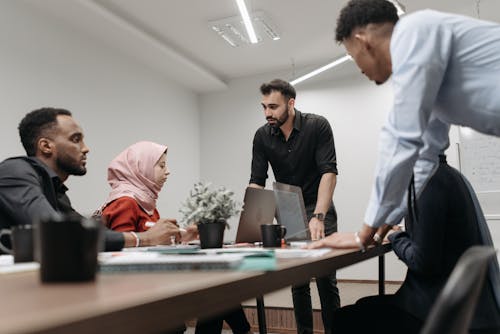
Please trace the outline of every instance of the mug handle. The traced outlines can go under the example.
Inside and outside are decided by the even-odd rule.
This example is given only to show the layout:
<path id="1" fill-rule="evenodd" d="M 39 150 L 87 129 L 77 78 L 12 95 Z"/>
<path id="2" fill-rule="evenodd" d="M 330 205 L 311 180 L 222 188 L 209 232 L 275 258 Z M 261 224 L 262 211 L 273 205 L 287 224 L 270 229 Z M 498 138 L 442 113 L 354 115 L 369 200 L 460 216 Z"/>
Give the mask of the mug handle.
<path id="1" fill-rule="evenodd" d="M 285 226 L 282 225 L 281 228 L 281 238 L 284 238 L 286 234 L 287 230 Z"/>
<path id="2" fill-rule="evenodd" d="M 4 229 L 0 230 L 0 250 L 1 250 L 5 253 L 9 254 L 13 254 L 13 253 L 12 249 L 10 249 L 4 246 L 1 242 L 1 240 L 2 236 L 6 235 L 10 235 L 8 236 L 11 237 L 12 231 L 9 229 Z"/>
<path id="3" fill-rule="evenodd" d="M 85 250 L 89 249 L 95 242 L 98 246 L 98 243 L 95 239 L 99 240 L 100 227 L 97 223 L 97 221 L 91 218 L 89 219 L 85 218 L 80 221 L 80 225 L 83 231 L 82 232 L 82 249 Z"/>

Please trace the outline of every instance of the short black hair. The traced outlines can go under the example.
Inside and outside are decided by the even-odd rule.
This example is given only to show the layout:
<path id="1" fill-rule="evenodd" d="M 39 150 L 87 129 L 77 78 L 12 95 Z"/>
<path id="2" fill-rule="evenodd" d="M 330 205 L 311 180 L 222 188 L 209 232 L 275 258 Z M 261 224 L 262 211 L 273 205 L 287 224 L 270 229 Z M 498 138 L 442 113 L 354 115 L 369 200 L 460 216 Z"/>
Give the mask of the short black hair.
<path id="1" fill-rule="evenodd" d="M 273 91 L 278 91 L 288 100 L 291 98 L 295 99 L 296 97 L 296 92 L 293 86 L 288 82 L 281 79 L 275 79 L 268 83 L 264 83 L 260 86 L 260 90 L 263 96 L 264 95 L 268 95 Z"/>
<path id="2" fill-rule="evenodd" d="M 353 30 L 359 27 L 363 27 L 369 24 L 383 23 L 387 23 L 387 22 L 395 24 L 399 18 L 396 7 L 391 2 L 384 0 L 350 0 L 347 4 L 341 11 L 337 20 L 336 35 L 336 41 L 340 43 L 350 36 Z"/>
<path id="3" fill-rule="evenodd" d="M 47 131 L 53 129 L 57 124 L 57 115 L 63 115 L 72 116 L 70 111 L 64 109 L 45 107 L 47 108 L 42 108 L 29 112 L 21 121 L 18 127 L 20 138 L 23 146 L 28 156 L 35 156 L 36 152 L 36 144 L 39 138 L 46 135 Z"/>

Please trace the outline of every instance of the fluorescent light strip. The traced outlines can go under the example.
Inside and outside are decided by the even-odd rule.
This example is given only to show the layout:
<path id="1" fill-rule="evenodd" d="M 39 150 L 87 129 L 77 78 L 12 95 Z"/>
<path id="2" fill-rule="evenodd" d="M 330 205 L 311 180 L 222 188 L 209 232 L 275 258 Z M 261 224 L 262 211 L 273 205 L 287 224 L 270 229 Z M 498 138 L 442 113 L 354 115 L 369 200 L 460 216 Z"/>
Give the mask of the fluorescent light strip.
<path id="1" fill-rule="evenodd" d="M 346 55 L 342 57 L 341 57 L 330 63 L 321 67 L 294 80 L 290 82 L 291 85 L 295 85 L 310 78 L 319 74 L 325 71 L 341 64 L 347 61 L 352 59 L 350 55 Z"/>
<path id="2" fill-rule="evenodd" d="M 254 44 L 258 43 L 258 40 L 254 29 L 246 6 L 244 0 L 236 0 L 237 5 L 243 20 L 246 29 L 251 43 Z"/>
<path id="3" fill-rule="evenodd" d="M 322 72 L 341 64 L 346 61 L 348 60 L 352 60 L 352 56 L 346 55 L 332 62 L 309 73 L 290 82 L 291 85 L 295 85 L 312 77 Z M 398 16 L 402 16 L 406 13 L 406 9 L 404 5 L 403 5 L 397 0 L 388 0 L 396 6 Z"/>

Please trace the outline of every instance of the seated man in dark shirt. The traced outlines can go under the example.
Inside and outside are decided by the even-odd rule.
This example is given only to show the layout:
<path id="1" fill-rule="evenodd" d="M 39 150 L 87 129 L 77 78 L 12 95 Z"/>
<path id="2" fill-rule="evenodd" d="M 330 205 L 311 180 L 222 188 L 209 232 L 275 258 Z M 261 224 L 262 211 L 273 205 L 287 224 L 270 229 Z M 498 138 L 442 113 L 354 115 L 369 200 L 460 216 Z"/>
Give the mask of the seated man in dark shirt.
<path id="1" fill-rule="evenodd" d="M 84 136 L 82 130 L 72 117 L 71 113 L 65 109 L 47 108 L 42 108 L 29 113 L 24 117 L 19 126 L 21 141 L 28 156 L 10 158 L 0 163 L 0 229 L 9 228 L 16 225 L 31 224 L 43 217 L 57 212 L 64 213 L 76 213 L 72 206 L 66 193 L 67 189 L 64 183 L 70 175 L 84 175 L 86 171 L 86 157 L 89 151 L 83 140 Z M 171 243 L 171 235 L 178 235 L 179 229 L 173 224 L 165 221 L 156 224 L 146 232 L 138 233 L 123 233 L 106 230 L 105 237 L 105 250 L 118 250 L 124 247 L 143 246 Z"/>
<path id="2" fill-rule="evenodd" d="M 441 154 L 439 168 L 430 179 L 417 200 L 415 194 L 413 182 L 408 192 L 408 215 L 405 219 L 406 231 L 399 231 L 389 235 L 394 252 L 408 267 L 407 275 L 400 289 L 393 295 L 364 297 L 354 304 L 343 307 L 334 313 L 334 321 L 333 332 L 338 334 L 347 333 L 419 333 L 429 311 L 448 278 L 460 256 L 470 247 L 474 245 L 485 244 L 479 220 L 482 213 L 477 211 L 471 192 L 461 174 L 447 164 L 445 156 Z M 495 299 L 495 291 L 500 283 L 490 274 L 481 294 L 469 333 L 500 333 L 500 310 Z M 332 246 L 325 240 L 316 243 L 310 247 Z"/>

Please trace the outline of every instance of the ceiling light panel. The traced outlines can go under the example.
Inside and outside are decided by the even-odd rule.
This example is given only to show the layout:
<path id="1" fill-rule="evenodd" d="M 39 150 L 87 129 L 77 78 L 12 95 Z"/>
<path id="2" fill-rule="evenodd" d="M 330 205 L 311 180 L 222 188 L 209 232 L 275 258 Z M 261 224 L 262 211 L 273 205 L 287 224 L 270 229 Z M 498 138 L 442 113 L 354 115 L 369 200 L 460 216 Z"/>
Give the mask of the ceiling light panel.
<path id="1" fill-rule="evenodd" d="M 252 44 L 248 37 L 244 23 L 241 16 L 234 16 L 208 22 L 212 30 L 228 44 L 233 47 L 244 47 Z M 257 43 L 261 43 L 280 40 L 280 36 L 274 24 L 265 13 L 261 11 L 257 11 L 250 15 L 256 35 Z"/>
<path id="2" fill-rule="evenodd" d="M 254 44 L 258 43 L 258 40 L 256 35 L 255 32 L 252 21 L 249 14 L 245 3 L 244 0 L 236 0 L 237 4 L 239 10 L 246 30 L 249 37 L 251 43 Z"/>

